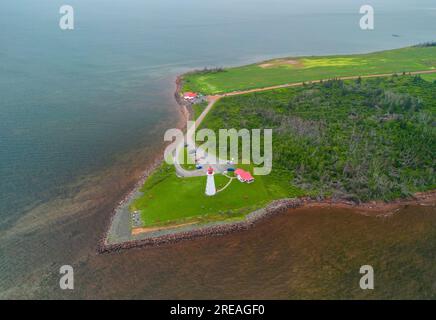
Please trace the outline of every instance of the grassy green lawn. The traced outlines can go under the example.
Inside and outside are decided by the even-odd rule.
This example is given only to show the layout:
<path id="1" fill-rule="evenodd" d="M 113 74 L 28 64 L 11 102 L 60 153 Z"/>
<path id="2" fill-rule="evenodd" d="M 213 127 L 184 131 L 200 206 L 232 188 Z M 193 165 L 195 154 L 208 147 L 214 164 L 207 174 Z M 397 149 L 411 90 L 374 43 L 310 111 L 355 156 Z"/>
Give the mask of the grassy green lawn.
<path id="1" fill-rule="evenodd" d="M 204 94 L 216 94 L 240 90 L 265 87 L 276 85 L 345 76 L 363 75 L 406 72 L 436 69 L 436 47 L 411 47 L 399 49 L 366 54 L 335 56 L 290 58 L 278 59 L 250 65 L 227 69 L 217 72 L 200 72 L 183 75 L 183 91 L 189 91 L 200 92 Z"/>
<path id="2" fill-rule="evenodd" d="M 254 182 L 250 184 L 241 183 L 235 178 L 225 190 L 211 197 L 205 195 L 206 177 L 179 178 L 175 175 L 174 168 L 164 163 L 147 181 L 141 190 L 144 194 L 132 204 L 131 210 L 140 210 L 144 226 L 154 226 L 171 224 L 186 223 L 192 221 L 208 221 L 236 219 L 240 219 L 246 214 L 265 205 L 274 199 L 296 196 L 304 194 L 299 188 L 289 188 L 286 180 L 278 176 L 256 176 Z M 216 173 L 215 178 L 217 191 L 228 183 L 229 178 Z M 242 165 L 237 167 L 247 167 Z"/>

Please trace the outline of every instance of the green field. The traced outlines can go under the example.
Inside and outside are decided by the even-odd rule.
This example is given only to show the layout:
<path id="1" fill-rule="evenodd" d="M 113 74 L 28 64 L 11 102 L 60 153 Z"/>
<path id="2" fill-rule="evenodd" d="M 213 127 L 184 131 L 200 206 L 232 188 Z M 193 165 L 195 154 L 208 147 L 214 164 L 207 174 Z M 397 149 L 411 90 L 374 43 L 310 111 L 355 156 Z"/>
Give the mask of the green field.
<path id="1" fill-rule="evenodd" d="M 224 190 L 211 197 L 205 196 L 206 176 L 186 178 L 178 178 L 172 165 L 163 164 L 146 182 L 141 190 L 144 194 L 131 205 L 131 211 L 140 210 L 144 226 L 159 226 L 170 224 L 186 223 L 193 221 L 197 222 L 236 219 L 242 218 L 245 214 L 263 206 L 274 199 L 299 196 L 303 194 L 302 190 L 287 187 L 288 182 L 276 176 L 257 176 L 254 182 L 250 184 L 241 183 L 237 179 L 233 179 L 230 185 Z M 223 187 L 230 179 L 217 173 L 215 179 L 217 190 Z"/>
<path id="2" fill-rule="evenodd" d="M 208 70 L 185 74 L 183 78 L 183 91 L 192 91 L 210 95 L 241 90 L 266 87 L 276 85 L 346 76 L 409 72 L 436 69 L 436 46 L 412 47 L 366 54 L 328 56 L 320 57 L 305 57 L 277 59 L 255 64 L 221 70 Z"/>

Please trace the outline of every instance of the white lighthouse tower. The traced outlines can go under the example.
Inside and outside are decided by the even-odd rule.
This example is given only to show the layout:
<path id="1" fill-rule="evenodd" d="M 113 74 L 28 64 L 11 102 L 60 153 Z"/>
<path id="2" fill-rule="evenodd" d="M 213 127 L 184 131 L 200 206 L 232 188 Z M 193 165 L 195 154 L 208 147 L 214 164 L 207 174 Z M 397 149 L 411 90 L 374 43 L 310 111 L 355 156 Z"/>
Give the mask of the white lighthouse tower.
<path id="1" fill-rule="evenodd" d="M 212 167 L 209 167 L 207 171 L 207 181 L 205 193 L 209 196 L 212 196 L 216 194 L 216 189 L 214 179 L 214 171 Z"/>

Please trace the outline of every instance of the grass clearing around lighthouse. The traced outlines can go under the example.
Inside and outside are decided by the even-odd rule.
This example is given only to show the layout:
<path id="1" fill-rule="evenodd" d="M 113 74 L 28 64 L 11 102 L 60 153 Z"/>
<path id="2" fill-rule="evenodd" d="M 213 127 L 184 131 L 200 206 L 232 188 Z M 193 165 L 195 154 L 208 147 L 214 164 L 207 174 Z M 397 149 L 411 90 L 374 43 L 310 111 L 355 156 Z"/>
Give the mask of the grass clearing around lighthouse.
<path id="1" fill-rule="evenodd" d="M 250 184 L 242 183 L 236 179 L 224 190 L 213 196 L 205 196 L 206 176 L 183 178 L 177 177 L 173 166 L 164 163 L 146 182 L 142 188 L 143 195 L 134 201 L 130 207 L 131 211 L 140 210 L 144 227 L 172 225 L 192 221 L 205 222 L 241 219 L 248 213 L 264 206 L 273 200 L 285 197 L 298 196 L 304 193 L 298 189 L 284 189 L 285 183 L 280 182 L 280 178 L 275 179 L 271 176 L 256 176 L 254 182 Z M 214 175 L 217 190 L 221 189 L 229 182 L 229 178 L 221 174 Z M 240 165 L 244 168 L 250 170 L 248 166 Z"/>

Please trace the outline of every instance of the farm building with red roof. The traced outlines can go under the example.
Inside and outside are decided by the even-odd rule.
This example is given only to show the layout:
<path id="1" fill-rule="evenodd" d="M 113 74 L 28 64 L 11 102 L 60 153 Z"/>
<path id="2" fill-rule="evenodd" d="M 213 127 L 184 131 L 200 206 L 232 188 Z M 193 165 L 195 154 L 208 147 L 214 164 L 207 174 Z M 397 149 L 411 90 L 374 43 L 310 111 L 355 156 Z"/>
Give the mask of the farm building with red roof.
<path id="1" fill-rule="evenodd" d="M 185 94 L 184 92 L 183 98 L 188 101 L 192 101 L 197 98 L 198 94 L 196 93 L 190 92 L 186 92 Z"/>
<path id="2" fill-rule="evenodd" d="M 254 180 L 254 179 L 250 172 L 248 172 L 238 168 L 238 169 L 235 170 L 235 174 L 239 181 L 248 183 L 252 183 Z"/>

